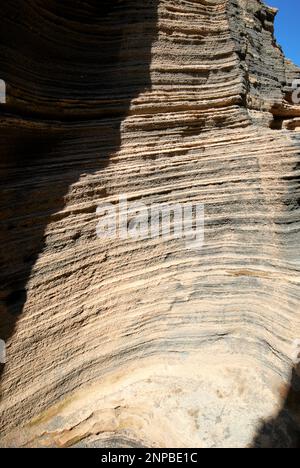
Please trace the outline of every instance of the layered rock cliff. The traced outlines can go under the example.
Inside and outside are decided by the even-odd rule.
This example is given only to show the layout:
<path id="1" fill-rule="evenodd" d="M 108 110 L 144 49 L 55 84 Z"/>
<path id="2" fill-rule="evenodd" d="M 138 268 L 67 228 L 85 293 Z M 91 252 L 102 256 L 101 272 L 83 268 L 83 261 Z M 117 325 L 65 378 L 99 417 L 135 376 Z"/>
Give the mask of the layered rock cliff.
<path id="1" fill-rule="evenodd" d="M 291 358 L 293 342 L 300 337 L 299 279 L 299 192 L 300 106 L 292 101 L 292 81 L 300 77 L 299 69 L 285 59 L 274 38 L 273 22 L 276 11 L 257 0 L 89 0 L 83 2 L 72 0 L 9 0 L 1 7 L 0 76 L 7 83 L 7 103 L 0 106 L 1 246 L 0 338 L 7 342 L 7 362 L 1 371 L 1 446 L 92 446 L 203 447 L 296 446 L 300 424 L 298 375 Z M 201 250 L 188 249 L 183 239 L 98 239 L 96 233 L 98 203 L 116 203 L 124 193 L 131 202 L 205 204 L 205 242 Z"/>

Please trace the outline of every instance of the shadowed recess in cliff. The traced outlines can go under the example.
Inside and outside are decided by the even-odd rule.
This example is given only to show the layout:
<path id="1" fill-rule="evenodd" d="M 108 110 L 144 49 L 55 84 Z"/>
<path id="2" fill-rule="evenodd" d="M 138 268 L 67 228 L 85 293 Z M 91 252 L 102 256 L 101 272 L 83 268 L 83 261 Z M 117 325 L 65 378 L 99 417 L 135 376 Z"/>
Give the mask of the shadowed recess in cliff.
<path id="1" fill-rule="evenodd" d="M 285 396 L 281 409 L 274 418 L 262 423 L 254 440 L 253 447 L 256 448 L 300 448 L 300 365 L 299 365 L 293 369 L 290 385 L 284 390 Z"/>
<path id="2" fill-rule="evenodd" d="M 84 2 L 73 0 L 50 0 L 46 2 L 39 0 L 8 0 L 2 7 L 0 35 L 0 77 L 6 81 L 8 91 L 7 104 L 0 107 L 0 151 L 1 203 L 0 207 L 1 245 L 0 338 L 6 341 L 13 335 L 18 318 L 22 314 L 27 294 L 27 286 L 32 270 L 39 255 L 46 247 L 45 231 L 50 222 L 63 210 L 69 187 L 80 179 L 81 175 L 92 174 L 107 166 L 109 157 L 120 148 L 120 126 L 128 111 L 132 100 L 151 86 L 149 70 L 151 62 L 151 46 L 156 35 L 157 17 L 157 0 L 148 0 L 142 3 L 138 0 L 88 0 Z"/>

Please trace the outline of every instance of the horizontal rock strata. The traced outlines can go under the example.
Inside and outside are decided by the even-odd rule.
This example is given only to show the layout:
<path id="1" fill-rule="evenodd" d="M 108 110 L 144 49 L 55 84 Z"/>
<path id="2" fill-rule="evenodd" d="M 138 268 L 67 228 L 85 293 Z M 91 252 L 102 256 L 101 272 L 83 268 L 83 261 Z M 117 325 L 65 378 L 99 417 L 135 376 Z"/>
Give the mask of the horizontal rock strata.
<path id="1" fill-rule="evenodd" d="M 7 342 L 7 362 L 1 373 L 1 446 L 100 447 L 206 447 L 295 446 L 300 422 L 297 374 L 292 361 L 293 342 L 300 337 L 299 278 L 299 192 L 300 106 L 292 102 L 292 81 L 300 76 L 298 68 L 285 59 L 274 38 L 273 24 L 275 11 L 257 0 L 112 0 L 108 1 L 8 0 L 1 15 L 0 78 L 7 82 L 7 103 L 1 106 L 0 146 L 1 154 L 1 300 L 0 338 Z M 102 202 L 117 203 L 120 195 L 145 203 L 205 204 L 205 243 L 201 250 L 188 249 L 184 239 L 98 239 L 96 208 Z"/>

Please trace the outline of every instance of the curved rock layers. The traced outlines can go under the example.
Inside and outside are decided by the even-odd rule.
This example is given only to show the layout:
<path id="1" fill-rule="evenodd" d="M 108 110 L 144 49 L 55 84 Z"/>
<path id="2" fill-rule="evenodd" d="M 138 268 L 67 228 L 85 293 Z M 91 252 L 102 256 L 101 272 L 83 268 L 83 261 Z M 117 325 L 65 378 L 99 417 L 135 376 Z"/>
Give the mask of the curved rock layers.
<path id="1" fill-rule="evenodd" d="M 7 362 L 1 376 L 1 446 L 182 447 L 203 447 L 296 446 L 300 423 L 297 369 L 293 369 L 293 344 L 300 336 L 299 291 L 299 130 L 300 106 L 292 102 L 292 80 L 299 77 L 299 70 L 285 59 L 273 36 L 274 11 L 257 0 L 146 0 L 95 1 L 11 0 L 5 3 L 1 24 L 1 77 L 8 85 L 8 101 L 1 109 L 0 145 L 1 149 L 1 308 L 0 335 L 7 343 Z M 116 204 L 120 195 L 145 203 L 205 204 L 205 242 L 201 250 L 189 249 L 184 239 L 97 239 L 97 206 L 103 202 Z"/>

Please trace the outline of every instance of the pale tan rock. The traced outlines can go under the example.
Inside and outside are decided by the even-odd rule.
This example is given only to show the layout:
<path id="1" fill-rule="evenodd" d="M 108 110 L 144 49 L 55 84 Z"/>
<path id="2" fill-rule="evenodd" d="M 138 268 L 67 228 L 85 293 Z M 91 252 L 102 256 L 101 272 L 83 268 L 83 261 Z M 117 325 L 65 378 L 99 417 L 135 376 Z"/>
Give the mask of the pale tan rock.
<path id="1" fill-rule="evenodd" d="M 291 387 L 293 342 L 300 337 L 299 279 L 299 106 L 290 102 L 292 80 L 300 77 L 299 70 L 284 58 L 273 37 L 274 10 L 255 0 L 214 0 L 183 2 L 179 0 L 139 1 L 125 0 L 106 13 L 104 25 L 91 0 L 85 12 L 62 8 L 57 18 L 54 0 L 33 11 L 22 10 L 21 24 L 36 24 L 25 44 L 22 29 L 18 33 L 15 48 L 27 58 L 17 68 L 6 58 L 5 65 L 10 99 L 1 118 L 2 185 L 1 222 L 8 229 L 3 234 L 2 317 L 0 329 L 7 342 L 8 360 L 1 378 L 1 446 L 50 447 L 90 446 L 209 447 L 296 446 L 299 393 Z M 205 244 L 200 252 L 187 249 L 184 240 L 99 240 L 96 235 L 96 208 L 101 201 L 116 202 L 120 194 L 148 203 L 203 203 L 205 207 Z M 15 6 L 10 1 L 1 21 L 4 30 L 10 29 Z M 37 42 L 37 34 L 48 33 Z"/>

